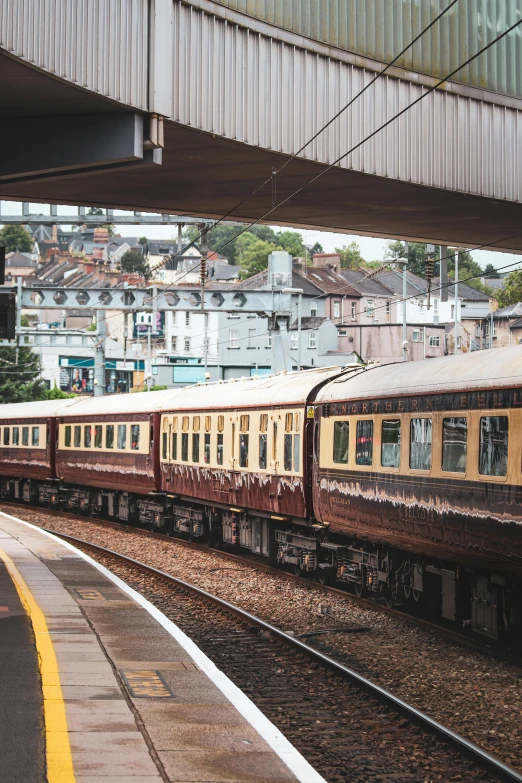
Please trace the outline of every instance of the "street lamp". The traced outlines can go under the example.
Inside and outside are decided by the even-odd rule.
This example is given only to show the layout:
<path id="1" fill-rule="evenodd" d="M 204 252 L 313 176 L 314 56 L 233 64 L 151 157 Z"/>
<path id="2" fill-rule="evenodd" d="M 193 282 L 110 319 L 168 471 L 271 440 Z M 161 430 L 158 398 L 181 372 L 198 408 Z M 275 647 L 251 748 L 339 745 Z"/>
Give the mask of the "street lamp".
<path id="1" fill-rule="evenodd" d="M 407 289 L 407 274 L 406 269 L 408 262 L 408 258 L 399 258 L 394 260 L 394 263 L 402 267 L 403 292 L 402 297 L 402 311 L 403 333 L 402 349 L 403 353 L 403 361 L 407 361 L 407 351 L 408 347 L 407 332 L 406 309 Z"/>
<path id="2" fill-rule="evenodd" d="M 298 370 L 302 369 L 301 368 L 301 313 L 302 299 L 303 289 L 297 288 L 288 287 L 282 289 L 282 293 L 291 295 L 294 294 L 298 295 L 298 307 L 297 311 L 298 331 L 298 342 L 297 365 Z M 290 318 L 291 316 L 291 307 L 290 305 Z"/>

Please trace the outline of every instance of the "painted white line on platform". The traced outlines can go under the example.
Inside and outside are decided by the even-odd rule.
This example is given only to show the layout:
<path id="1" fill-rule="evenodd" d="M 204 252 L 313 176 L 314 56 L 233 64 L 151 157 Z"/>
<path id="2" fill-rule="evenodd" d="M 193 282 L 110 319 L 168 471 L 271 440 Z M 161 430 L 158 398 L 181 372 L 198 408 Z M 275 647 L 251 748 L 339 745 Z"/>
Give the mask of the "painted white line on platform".
<path id="1" fill-rule="evenodd" d="M 146 599 L 108 569 L 70 543 L 32 524 L 4 512 L 0 512 L 4 516 L 47 536 L 71 551 L 91 564 L 146 610 L 187 652 L 197 665 L 201 669 L 283 761 L 301 783 L 327 783 L 324 779 L 249 698 L 222 672 L 184 632 Z"/>

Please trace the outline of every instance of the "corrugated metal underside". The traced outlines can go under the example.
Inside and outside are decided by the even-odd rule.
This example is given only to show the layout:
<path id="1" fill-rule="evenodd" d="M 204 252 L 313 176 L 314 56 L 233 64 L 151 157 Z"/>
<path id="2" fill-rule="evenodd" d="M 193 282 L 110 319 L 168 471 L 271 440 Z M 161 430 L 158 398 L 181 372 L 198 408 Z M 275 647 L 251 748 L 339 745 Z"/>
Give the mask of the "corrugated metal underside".
<path id="1" fill-rule="evenodd" d="M 288 154 L 293 154 L 376 74 L 370 71 L 272 39 L 176 1 L 174 5 L 174 57 L 172 118 L 178 122 L 245 143 Z M 343 168 L 427 186 L 520 202 L 522 189 L 522 170 L 519 163 L 522 150 L 521 112 L 439 90 L 429 96 L 338 164 Z M 425 86 L 383 76 L 359 100 L 301 153 L 301 157 L 330 164 L 425 92 Z"/>
<path id="2" fill-rule="evenodd" d="M 0 0 L 0 47 L 24 61 L 81 87 L 130 106 L 146 110 L 148 97 L 148 0 Z"/>
<path id="3" fill-rule="evenodd" d="M 388 63 L 433 20 L 449 4 L 450 0 L 213 0 L 219 4 L 303 36 Z M 521 17 L 522 0 L 461 0 L 397 62 L 399 66 L 442 78 Z M 522 98 L 522 59 L 520 55 L 521 35 L 516 33 L 509 36 L 459 73 L 454 81 Z"/>

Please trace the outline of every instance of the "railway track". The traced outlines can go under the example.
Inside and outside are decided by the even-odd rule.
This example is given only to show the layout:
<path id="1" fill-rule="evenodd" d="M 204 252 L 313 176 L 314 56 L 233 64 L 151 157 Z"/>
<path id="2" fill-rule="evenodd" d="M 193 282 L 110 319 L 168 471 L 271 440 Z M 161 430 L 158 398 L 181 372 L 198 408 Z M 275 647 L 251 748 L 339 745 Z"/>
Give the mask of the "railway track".
<path id="1" fill-rule="evenodd" d="M 0 506 L 33 508 L 40 511 L 47 511 L 55 516 L 87 522 L 91 520 L 96 523 L 112 529 L 135 533 L 165 541 L 173 541 L 189 549 L 214 552 L 224 558 L 237 563 L 246 564 L 264 572 L 325 594 L 341 596 L 364 608 L 405 621 L 414 626 L 443 636 L 459 644 L 516 665 L 522 665 L 522 656 L 519 647 L 512 644 L 484 638 L 479 638 L 418 615 L 407 608 L 390 607 L 378 600 L 361 597 L 346 589 L 323 584 L 303 576 L 298 576 L 288 571 L 264 562 L 262 558 L 254 555 L 240 554 L 212 547 L 207 544 L 191 541 L 175 536 L 171 536 L 141 527 L 115 522 L 99 517 L 91 517 L 66 511 L 45 509 L 2 500 Z"/>
<path id="2" fill-rule="evenodd" d="M 108 567 L 165 613 L 256 703 L 329 783 L 382 783 L 396 781 L 407 783 L 457 780 L 470 781 L 522 781 L 522 775 L 464 738 L 339 662 L 236 606 L 199 588 L 144 563 L 101 546 L 60 532 L 47 530 L 80 548 Z"/>

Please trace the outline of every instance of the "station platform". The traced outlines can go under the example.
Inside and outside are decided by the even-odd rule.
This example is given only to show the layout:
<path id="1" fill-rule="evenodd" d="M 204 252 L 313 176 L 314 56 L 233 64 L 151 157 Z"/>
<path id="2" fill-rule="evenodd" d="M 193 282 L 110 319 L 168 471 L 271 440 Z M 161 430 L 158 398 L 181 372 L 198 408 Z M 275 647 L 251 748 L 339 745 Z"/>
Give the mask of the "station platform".
<path id="1" fill-rule="evenodd" d="M 0 724 L 3 730 L 0 745 L 0 782 L 97 783 L 152 783 L 156 781 L 183 783 L 318 783 L 325 782 L 289 742 L 176 625 L 122 581 L 74 547 L 10 515 L 0 514 Z"/>

